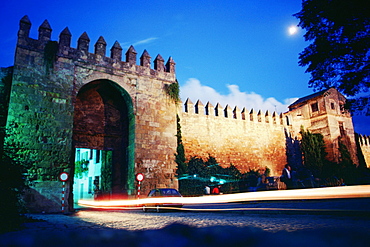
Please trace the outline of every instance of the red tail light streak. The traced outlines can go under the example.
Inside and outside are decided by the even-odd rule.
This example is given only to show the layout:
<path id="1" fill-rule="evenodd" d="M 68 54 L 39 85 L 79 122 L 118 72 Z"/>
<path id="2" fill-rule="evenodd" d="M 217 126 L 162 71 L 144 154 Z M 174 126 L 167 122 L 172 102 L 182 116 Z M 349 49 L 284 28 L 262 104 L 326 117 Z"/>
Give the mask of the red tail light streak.
<path id="1" fill-rule="evenodd" d="M 92 200 L 79 200 L 78 204 L 82 206 L 96 208 L 127 208 L 125 209 L 136 208 L 141 205 L 150 204 L 182 204 L 184 205 L 189 204 L 222 203 L 237 202 L 260 201 L 292 200 L 324 199 L 355 198 L 359 198 L 370 197 L 370 185 L 360 185 L 356 186 L 348 186 L 332 187 L 308 189 L 286 190 L 278 190 L 229 194 L 193 197 L 174 197 L 152 198 L 125 200 L 94 201 Z"/>

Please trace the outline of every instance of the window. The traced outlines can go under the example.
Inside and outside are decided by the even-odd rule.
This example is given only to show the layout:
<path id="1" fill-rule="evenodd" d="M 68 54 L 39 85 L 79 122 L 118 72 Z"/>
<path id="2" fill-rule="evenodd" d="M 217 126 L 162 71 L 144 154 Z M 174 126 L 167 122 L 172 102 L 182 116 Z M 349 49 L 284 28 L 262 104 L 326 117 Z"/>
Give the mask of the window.
<path id="1" fill-rule="evenodd" d="M 345 107 L 343 103 L 340 103 L 340 110 L 343 115 L 345 112 Z"/>
<path id="2" fill-rule="evenodd" d="M 311 105 L 312 112 L 317 112 L 318 110 L 318 103 L 317 102 L 312 104 Z"/>
<path id="3" fill-rule="evenodd" d="M 345 136 L 345 131 L 343 122 L 338 122 L 339 126 L 339 128 L 341 136 Z"/>
<path id="4" fill-rule="evenodd" d="M 96 157 L 95 162 L 96 163 L 100 163 L 100 150 L 95 150 L 96 154 L 95 159 Z"/>
<path id="5" fill-rule="evenodd" d="M 79 161 L 81 160 L 80 151 L 78 148 L 76 151 L 76 158 L 77 156 L 76 160 Z"/>
<path id="6" fill-rule="evenodd" d="M 92 177 L 89 177 L 88 180 L 88 193 L 91 194 L 93 189 L 93 182 Z"/>
<path id="7" fill-rule="evenodd" d="M 331 103 L 331 109 L 334 110 L 335 110 L 335 105 L 332 101 Z"/>

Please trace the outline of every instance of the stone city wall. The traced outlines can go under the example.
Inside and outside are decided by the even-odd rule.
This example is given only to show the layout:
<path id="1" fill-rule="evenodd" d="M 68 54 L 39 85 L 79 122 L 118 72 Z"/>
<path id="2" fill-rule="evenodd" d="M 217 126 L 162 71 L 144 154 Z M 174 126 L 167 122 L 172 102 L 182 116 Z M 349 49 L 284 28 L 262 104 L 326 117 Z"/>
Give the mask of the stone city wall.
<path id="1" fill-rule="evenodd" d="M 282 115 L 272 114 L 268 112 L 262 113 L 260 110 L 257 114 L 254 110 L 248 111 L 244 108 L 241 112 L 237 107 L 233 110 L 228 106 L 222 108 L 218 103 L 215 108 L 208 103 L 204 108 L 202 103 L 199 100 L 195 105 L 188 99 L 185 104 L 185 111 L 181 113 L 180 119 L 182 138 L 187 159 L 193 156 L 200 157 L 206 159 L 209 155 L 215 157 L 219 164 L 226 167 L 232 164 L 238 168 L 241 172 L 246 172 L 250 169 L 263 169 L 267 166 L 271 171 L 271 175 L 280 175 L 283 168 L 287 162 L 286 151 L 286 141 Z"/>

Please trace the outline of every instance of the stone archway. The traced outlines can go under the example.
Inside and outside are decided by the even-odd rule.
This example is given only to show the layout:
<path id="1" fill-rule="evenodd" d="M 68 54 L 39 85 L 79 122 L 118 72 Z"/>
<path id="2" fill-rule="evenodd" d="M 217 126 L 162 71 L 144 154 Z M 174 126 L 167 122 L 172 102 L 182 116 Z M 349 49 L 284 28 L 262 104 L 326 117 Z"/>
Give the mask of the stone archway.
<path id="1" fill-rule="evenodd" d="M 99 181 L 99 189 L 103 195 L 116 198 L 129 195 L 132 193 L 134 181 L 134 148 L 134 120 L 132 102 L 131 98 L 126 91 L 114 82 L 107 80 L 95 80 L 85 85 L 79 90 L 74 107 L 73 130 L 73 145 L 74 149 L 82 149 L 98 150 L 101 154 L 101 174 L 100 178 L 95 175 L 89 179 L 94 181 L 94 187 L 97 181 Z"/>

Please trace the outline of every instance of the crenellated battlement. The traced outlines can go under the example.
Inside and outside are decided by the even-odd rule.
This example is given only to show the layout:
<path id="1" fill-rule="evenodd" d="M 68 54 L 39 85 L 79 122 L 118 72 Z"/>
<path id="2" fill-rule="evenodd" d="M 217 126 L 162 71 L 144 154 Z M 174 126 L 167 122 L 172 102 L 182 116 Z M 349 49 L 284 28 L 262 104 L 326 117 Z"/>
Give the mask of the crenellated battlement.
<path id="1" fill-rule="evenodd" d="M 249 110 L 244 106 L 241 110 L 236 106 L 233 108 L 229 105 L 222 107 L 220 103 L 217 103 L 215 107 L 209 102 L 205 105 L 199 100 L 194 104 L 188 97 L 184 104 L 184 112 L 189 114 L 204 115 L 216 117 L 233 119 L 237 120 L 246 121 L 257 123 L 264 123 L 276 125 L 287 125 L 286 119 L 282 113 L 278 114 L 275 110 L 272 114 L 268 111 L 257 110 L 253 109 Z"/>
<path id="2" fill-rule="evenodd" d="M 114 43 L 110 50 L 110 56 L 106 56 L 107 43 L 101 35 L 94 45 L 94 53 L 89 53 L 90 39 L 87 33 L 85 32 L 77 39 L 77 48 L 71 47 L 71 39 L 72 35 L 67 26 L 59 35 L 57 56 L 63 58 L 71 59 L 77 61 L 103 67 L 121 70 L 129 70 L 133 72 L 155 76 L 159 76 L 162 72 L 173 75 L 175 74 L 175 63 L 172 57 L 169 57 L 165 65 L 165 61 L 159 53 L 154 60 L 153 68 L 151 68 L 151 57 L 145 49 L 141 56 L 138 65 L 137 62 L 137 53 L 133 46 L 129 47 L 125 54 L 125 61 L 122 61 L 122 50 L 123 50 L 118 41 Z M 20 20 L 20 27 L 18 33 L 18 41 L 17 46 L 35 51 L 43 52 L 47 43 L 50 41 L 52 29 L 48 21 L 46 20 L 41 24 L 38 30 L 38 39 L 34 39 L 29 37 L 31 27 L 31 23 L 27 15 Z"/>
<path id="3" fill-rule="evenodd" d="M 358 135 L 358 140 L 360 144 L 360 146 L 369 146 L 370 148 L 370 136 L 363 135 L 359 134 L 361 135 Z"/>

